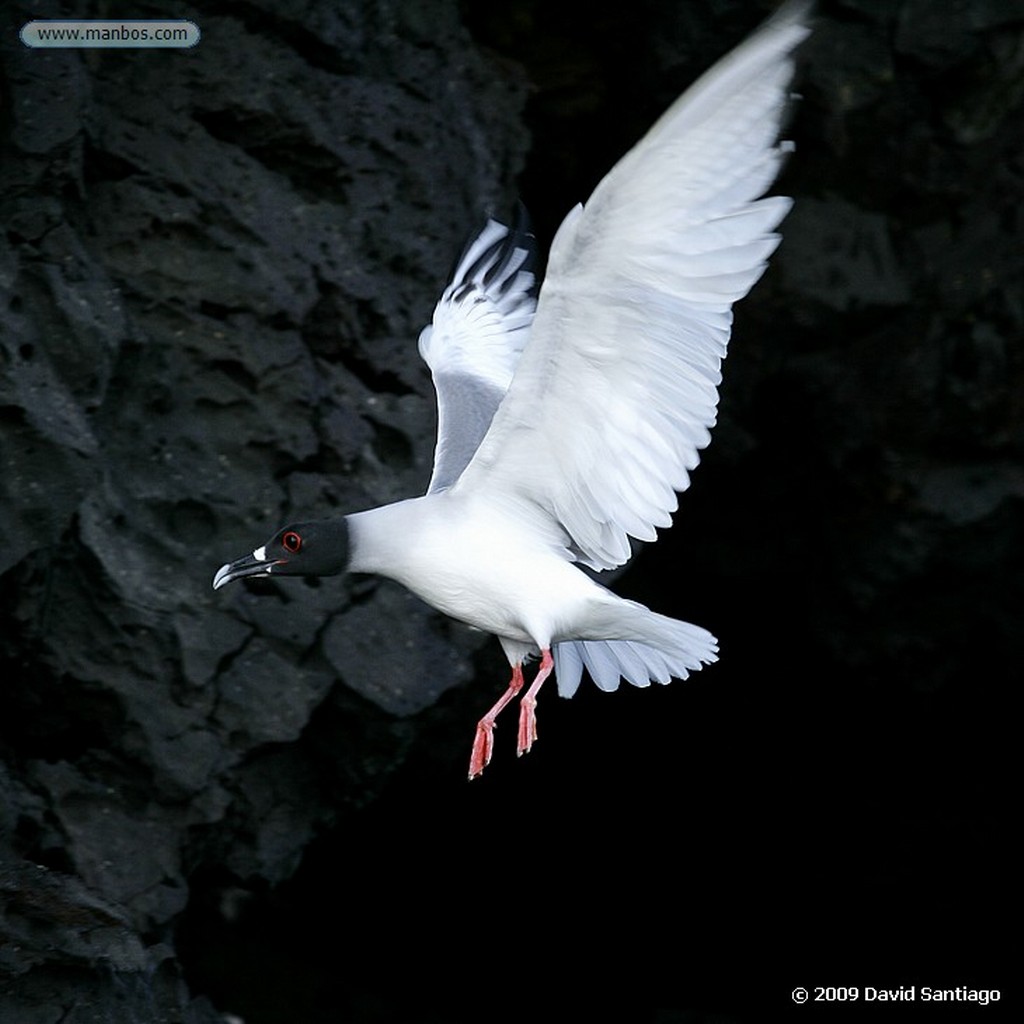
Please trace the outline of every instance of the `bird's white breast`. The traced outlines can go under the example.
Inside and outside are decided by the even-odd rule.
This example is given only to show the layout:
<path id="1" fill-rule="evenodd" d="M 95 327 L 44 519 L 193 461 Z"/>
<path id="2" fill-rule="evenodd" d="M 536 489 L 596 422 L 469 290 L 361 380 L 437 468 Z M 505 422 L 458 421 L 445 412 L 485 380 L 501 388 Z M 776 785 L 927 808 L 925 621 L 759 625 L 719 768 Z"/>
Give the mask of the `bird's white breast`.
<path id="1" fill-rule="evenodd" d="M 563 557 L 547 538 L 511 512 L 481 500 L 443 492 L 397 503 L 348 517 L 353 544 L 352 571 L 377 573 L 398 581 L 441 612 L 477 628 L 512 639 L 543 644 L 572 631 L 588 605 L 602 590 Z"/>

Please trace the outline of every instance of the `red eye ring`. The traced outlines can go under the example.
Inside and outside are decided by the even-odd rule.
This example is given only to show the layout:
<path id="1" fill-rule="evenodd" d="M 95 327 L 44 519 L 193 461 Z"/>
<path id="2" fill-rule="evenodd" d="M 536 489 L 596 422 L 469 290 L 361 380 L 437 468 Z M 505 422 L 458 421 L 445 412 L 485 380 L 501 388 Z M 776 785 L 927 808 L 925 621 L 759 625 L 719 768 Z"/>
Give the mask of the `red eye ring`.
<path id="1" fill-rule="evenodd" d="M 299 533 L 292 531 L 288 531 L 281 537 L 281 543 L 285 550 L 292 554 L 298 554 L 302 547 L 302 539 Z"/>

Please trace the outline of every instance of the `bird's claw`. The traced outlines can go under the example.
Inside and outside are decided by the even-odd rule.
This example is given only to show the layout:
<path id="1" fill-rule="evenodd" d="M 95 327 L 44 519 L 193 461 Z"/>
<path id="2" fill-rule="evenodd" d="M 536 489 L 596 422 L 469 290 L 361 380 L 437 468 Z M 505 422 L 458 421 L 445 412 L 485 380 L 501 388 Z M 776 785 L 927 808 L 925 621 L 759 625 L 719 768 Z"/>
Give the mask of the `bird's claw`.
<path id="1" fill-rule="evenodd" d="M 524 697 L 520 704 L 520 713 L 518 737 L 517 756 L 521 756 L 531 750 L 533 742 L 537 741 L 537 728 L 535 710 L 535 701 Z"/>
<path id="2" fill-rule="evenodd" d="M 471 754 L 468 779 L 472 780 L 481 774 L 491 759 L 493 748 L 493 724 L 481 721 L 477 726 Z"/>

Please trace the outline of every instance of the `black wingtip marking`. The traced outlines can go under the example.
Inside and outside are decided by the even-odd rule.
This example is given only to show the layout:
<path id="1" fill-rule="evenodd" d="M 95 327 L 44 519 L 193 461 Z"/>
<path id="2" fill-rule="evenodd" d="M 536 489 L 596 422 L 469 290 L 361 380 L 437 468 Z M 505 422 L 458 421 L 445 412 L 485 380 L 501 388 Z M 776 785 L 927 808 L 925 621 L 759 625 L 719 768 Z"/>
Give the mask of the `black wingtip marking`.
<path id="1" fill-rule="evenodd" d="M 456 287 L 452 297 L 457 297 L 477 275 L 481 275 L 481 281 L 485 290 L 497 281 L 502 290 L 511 286 L 517 272 L 535 273 L 537 258 L 537 247 L 526 208 L 521 202 L 517 202 L 513 224 L 509 226 L 491 216 L 506 229 L 505 234 L 498 240 L 489 246 L 469 265 L 464 268 L 457 281 L 452 281 Z M 479 235 L 479 230 L 468 239 L 455 266 L 457 270 Z M 518 251 L 525 254 L 512 273 L 509 268 Z M 530 294 L 536 294 L 537 284 L 535 280 Z"/>

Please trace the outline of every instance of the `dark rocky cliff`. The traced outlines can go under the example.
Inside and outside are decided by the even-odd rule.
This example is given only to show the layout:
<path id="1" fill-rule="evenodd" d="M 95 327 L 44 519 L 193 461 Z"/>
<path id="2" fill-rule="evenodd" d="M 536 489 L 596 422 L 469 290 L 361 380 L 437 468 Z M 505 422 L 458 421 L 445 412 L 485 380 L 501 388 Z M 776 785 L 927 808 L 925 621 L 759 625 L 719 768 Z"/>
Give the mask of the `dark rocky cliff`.
<path id="1" fill-rule="evenodd" d="M 706 1006 L 743 1019 L 749 1006 L 785 1006 L 793 986 L 839 983 L 1006 984 L 990 935 L 1008 880 L 1009 691 L 1022 665 L 1024 250 L 1021 246 L 1024 4 L 827 3 L 804 60 L 791 134 L 798 146 L 779 189 L 798 198 L 772 269 L 739 310 L 717 434 L 671 531 L 622 578 L 620 590 L 718 633 L 723 661 L 683 685 L 540 702 L 540 744 L 517 764 L 503 727 L 494 764 L 473 787 L 463 782 L 472 726 L 506 682 L 498 645 L 440 618 L 397 588 L 372 580 L 287 581 L 210 591 L 212 571 L 260 541 L 295 512 L 348 511 L 422 491 L 432 458 L 433 396 L 414 344 L 462 241 L 488 209 L 502 215 L 521 194 L 543 239 L 680 90 L 764 16 L 760 5 L 638 2 L 612 15 L 581 5 L 251 1 L 174 7 L 204 34 L 194 51 L 27 51 L 16 36 L 31 17 L 167 17 L 167 4 L 6 4 L 2 16 L 0 223 L 0 1022 L 221 1020 L 213 1005 L 249 1021 L 472 1020 L 511 958 L 581 1006 L 623 1000 L 633 1021 L 684 1021 L 683 1007 Z M 575 995 L 564 965 L 579 958 L 615 966 Z M 780 922 L 797 933 L 783 966 L 773 967 Z"/>

